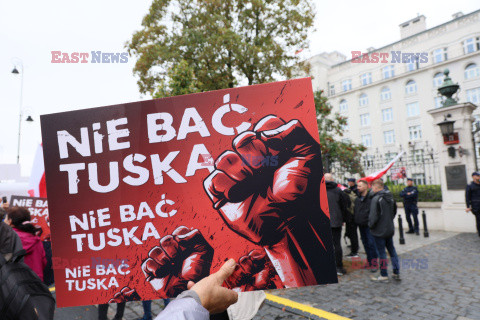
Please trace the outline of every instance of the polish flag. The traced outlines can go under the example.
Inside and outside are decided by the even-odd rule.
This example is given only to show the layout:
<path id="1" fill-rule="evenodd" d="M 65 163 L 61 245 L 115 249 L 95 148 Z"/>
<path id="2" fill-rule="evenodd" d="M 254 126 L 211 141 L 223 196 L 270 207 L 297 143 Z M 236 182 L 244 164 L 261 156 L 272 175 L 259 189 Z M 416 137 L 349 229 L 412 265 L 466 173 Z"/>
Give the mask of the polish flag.
<path id="1" fill-rule="evenodd" d="M 45 198 L 47 197 L 46 190 L 45 174 L 43 152 L 43 147 L 41 143 L 37 149 L 30 177 L 28 194 L 32 197 L 40 197 Z"/>
<path id="2" fill-rule="evenodd" d="M 340 188 L 343 192 L 343 190 L 348 189 L 346 187 L 339 183 L 338 182 L 337 187 Z"/>
<path id="3" fill-rule="evenodd" d="M 295 52 L 295 56 L 296 55 L 300 54 L 303 50 L 303 48 L 298 50 Z"/>
<path id="4" fill-rule="evenodd" d="M 369 184 L 374 181 L 374 180 L 379 179 L 383 176 L 404 153 L 404 151 L 402 151 L 382 169 L 367 176 L 360 179 L 361 180 L 367 181 Z"/>

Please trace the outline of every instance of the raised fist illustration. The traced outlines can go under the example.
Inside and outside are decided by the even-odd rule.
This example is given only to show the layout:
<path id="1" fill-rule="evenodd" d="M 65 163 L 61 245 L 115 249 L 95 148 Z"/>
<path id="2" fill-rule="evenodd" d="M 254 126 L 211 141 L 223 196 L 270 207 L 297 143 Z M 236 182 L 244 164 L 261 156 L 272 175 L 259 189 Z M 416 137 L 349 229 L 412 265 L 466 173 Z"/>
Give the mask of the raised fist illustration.
<path id="1" fill-rule="evenodd" d="M 300 121 L 292 120 L 287 123 L 276 116 L 270 115 L 261 119 L 255 126 L 253 130 L 244 132 L 235 137 L 232 143 L 234 151 L 225 151 L 215 160 L 215 169 L 204 181 L 204 187 L 214 206 L 230 229 L 254 243 L 263 246 L 286 287 L 316 284 L 330 275 L 336 278 L 334 265 L 326 266 L 325 256 L 328 252 L 321 237 L 327 235 L 329 231 L 326 194 L 320 195 L 320 185 L 324 183 L 319 143 L 309 134 Z"/>
<path id="2" fill-rule="evenodd" d="M 213 257 L 213 249 L 197 229 L 190 229 L 184 226 L 179 226 L 173 233 L 160 239 L 160 245 L 153 248 L 149 251 L 149 257 L 142 263 L 142 269 L 147 279 L 153 287 L 159 294 L 160 298 L 164 298 L 173 297 L 186 290 L 188 281 L 196 282 L 209 275 Z"/>
<path id="3" fill-rule="evenodd" d="M 264 250 L 254 249 L 248 255 L 241 257 L 234 272 L 225 282 L 230 289 L 238 289 L 238 291 L 265 290 L 270 289 L 283 288 L 283 284 L 281 281 L 272 264 L 268 258 Z"/>
<path id="4" fill-rule="evenodd" d="M 136 289 L 131 289 L 128 287 L 123 287 L 120 292 L 116 293 L 113 298 L 109 300 L 109 303 L 118 303 L 130 301 L 134 301 L 141 300 L 141 298 L 135 290 Z"/>

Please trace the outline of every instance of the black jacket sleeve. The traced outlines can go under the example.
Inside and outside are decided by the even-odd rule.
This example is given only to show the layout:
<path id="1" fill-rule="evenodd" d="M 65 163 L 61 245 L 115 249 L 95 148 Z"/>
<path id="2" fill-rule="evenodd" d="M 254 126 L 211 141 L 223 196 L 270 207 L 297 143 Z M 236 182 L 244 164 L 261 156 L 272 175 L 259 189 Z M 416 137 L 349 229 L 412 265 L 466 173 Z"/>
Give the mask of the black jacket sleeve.
<path id="1" fill-rule="evenodd" d="M 342 215 L 344 221 L 348 221 L 348 219 L 347 219 L 349 215 L 348 208 L 350 207 L 351 203 L 349 196 L 339 189 L 339 204 Z"/>
<path id="2" fill-rule="evenodd" d="M 370 229 L 374 228 L 378 221 L 380 217 L 380 213 L 378 209 L 378 197 L 374 197 L 371 202 L 370 206 L 370 210 L 369 217 L 368 225 Z"/>
<path id="3" fill-rule="evenodd" d="M 465 195 L 466 200 L 466 204 L 467 208 L 471 208 L 471 189 L 470 185 L 467 185 Z"/>

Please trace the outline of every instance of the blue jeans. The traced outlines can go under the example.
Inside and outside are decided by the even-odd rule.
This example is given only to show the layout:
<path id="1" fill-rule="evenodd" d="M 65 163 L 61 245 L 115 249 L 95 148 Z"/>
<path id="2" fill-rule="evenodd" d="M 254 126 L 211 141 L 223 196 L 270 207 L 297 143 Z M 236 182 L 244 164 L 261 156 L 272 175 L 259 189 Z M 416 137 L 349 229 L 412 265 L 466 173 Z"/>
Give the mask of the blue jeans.
<path id="1" fill-rule="evenodd" d="M 152 301 L 150 300 L 146 301 L 142 301 L 142 303 L 144 311 L 144 315 L 143 319 L 151 320 L 152 318 L 151 307 Z M 165 307 L 167 306 L 170 301 L 170 299 L 164 299 L 163 298 Z"/>
<path id="2" fill-rule="evenodd" d="M 381 276 L 388 276 L 387 267 L 388 269 L 388 262 L 385 249 L 387 249 L 391 259 L 392 263 L 393 273 L 395 274 L 399 274 L 399 270 L 400 268 L 398 258 L 393 242 L 393 237 L 387 238 L 374 237 L 375 241 L 378 251 L 380 260 L 380 264 Z"/>
<path id="3" fill-rule="evenodd" d="M 368 226 L 363 227 L 359 225 L 360 234 L 363 245 L 367 256 L 367 260 L 370 268 L 376 268 L 378 265 L 377 261 L 378 257 L 377 247 L 376 246 L 374 237 L 373 237 Z"/>

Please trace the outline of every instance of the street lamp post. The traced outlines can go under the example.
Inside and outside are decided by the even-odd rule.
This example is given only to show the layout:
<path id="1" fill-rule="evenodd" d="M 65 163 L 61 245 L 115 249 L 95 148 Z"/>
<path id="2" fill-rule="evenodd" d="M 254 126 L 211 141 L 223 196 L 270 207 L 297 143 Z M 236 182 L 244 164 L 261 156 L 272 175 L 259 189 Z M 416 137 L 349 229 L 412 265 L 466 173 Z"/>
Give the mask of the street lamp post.
<path id="1" fill-rule="evenodd" d="M 23 88 L 24 68 L 23 63 L 20 59 L 21 72 L 20 73 L 15 65 L 12 71 L 13 74 L 20 74 L 21 78 L 21 86 L 20 97 L 19 118 L 19 129 L 18 133 L 17 152 L 17 164 L 19 164 L 20 152 L 21 131 L 22 110 L 23 102 Z"/>

